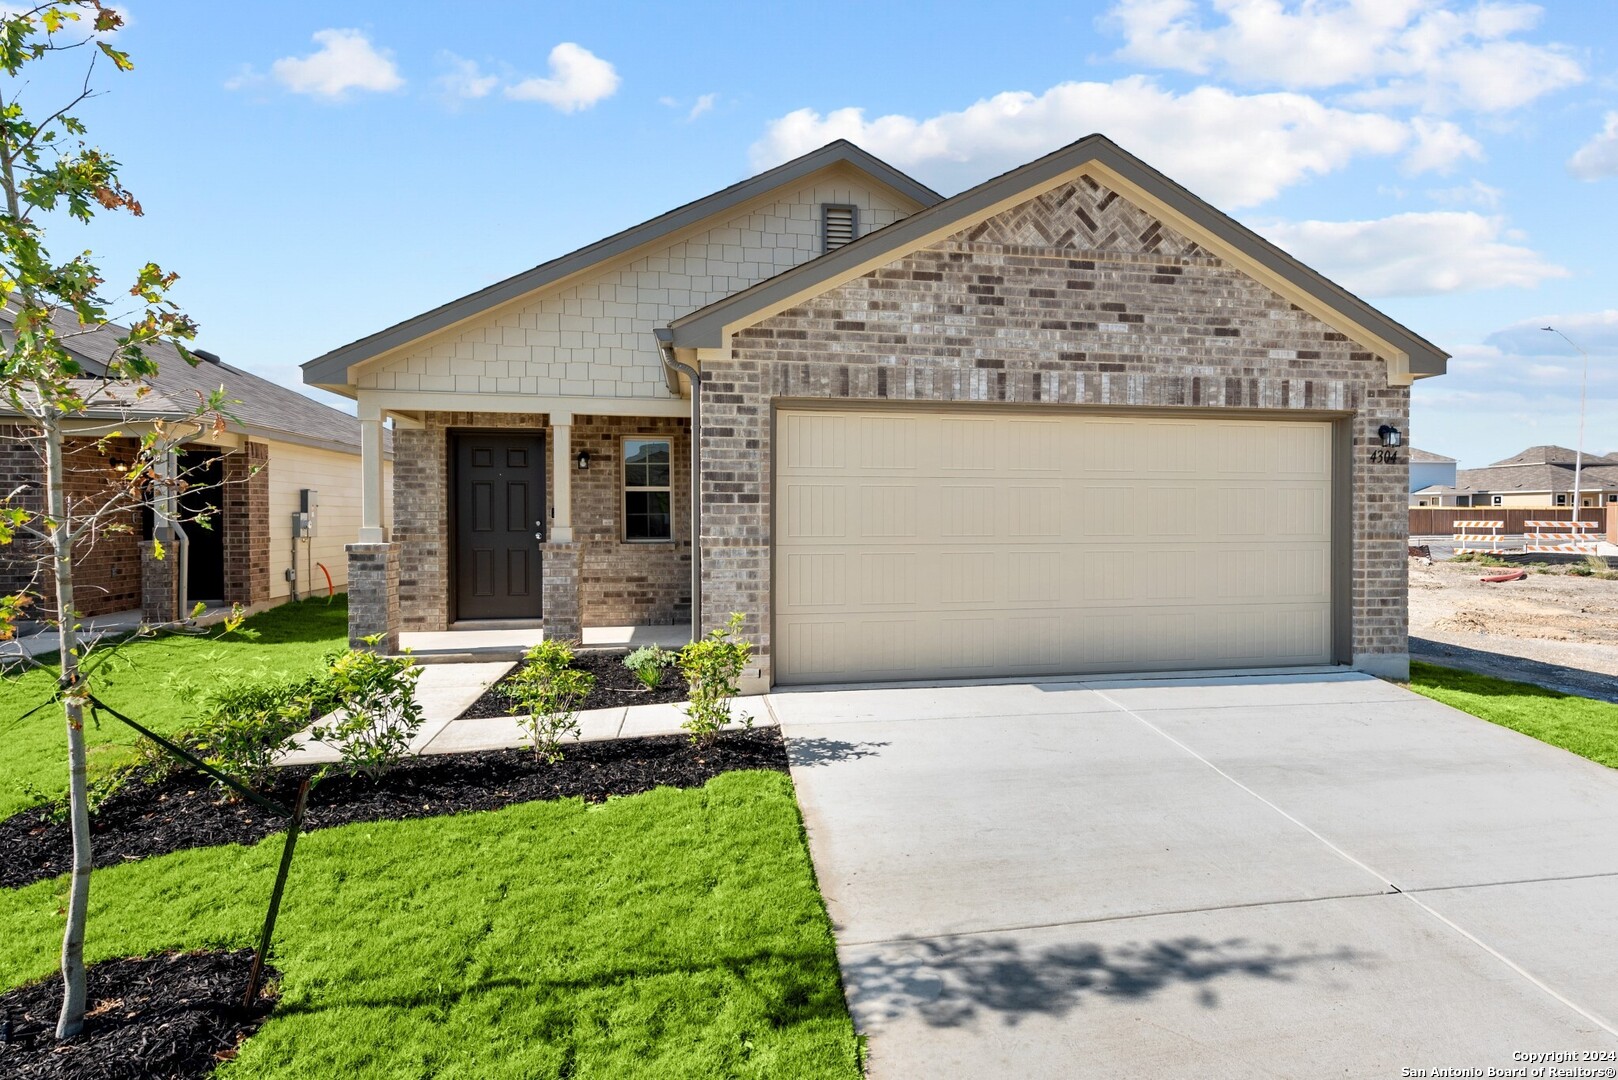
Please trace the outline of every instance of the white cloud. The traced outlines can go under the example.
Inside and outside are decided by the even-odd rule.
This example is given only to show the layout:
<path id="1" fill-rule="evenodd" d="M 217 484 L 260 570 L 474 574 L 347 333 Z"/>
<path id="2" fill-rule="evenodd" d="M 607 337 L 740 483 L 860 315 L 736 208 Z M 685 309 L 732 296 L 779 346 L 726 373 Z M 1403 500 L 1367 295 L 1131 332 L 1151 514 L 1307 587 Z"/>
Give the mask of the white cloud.
<path id="1" fill-rule="evenodd" d="M 1260 225 L 1257 230 L 1304 262 L 1355 292 L 1368 297 L 1418 296 L 1506 287 L 1534 287 L 1544 280 L 1568 276 L 1568 271 L 1526 247 L 1503 242 L 1504 220 L 1468 211 L 1435 211 L 1400 214 L 1380 219 L 1357 221 L 1309 221 Z"/>
<path id="2" fill-rule="evenodd" d="M 1568 161 L 1568 169 L 1578 178 L 1591 181 L 1618 175 L 1618 111 L 1606 114 L 1604 128 L 1581 147 Z"/>
<path id="3" fill-rule="evenodd" d="M 362 31 L 355 29 L 323 29 L 313 34 L 312 39 L 321 47 L 306 57 L 287 57 L 276 60 L 271 66 L 271 76 L 291 92 L 339 100 L 351 90 L 382 92 L 397 90 L 405 84 L 388 50 L 375 48 Z"/>
<path id="4" fill-rule="evenodd" d="M 1482 0 L 1469 5 L 1436 0 L 1117 0 L 1100 22 L 1125 38 L 1118 55 L 1156 67 L 1224 78 L 1241 84 L 1298 90 L 1343 88 L 1355 91 L 1344 103 L 1369 109 L 1408 104 L 1432 111 L 1466 110 L 1492 112 L 1516 108 L 1550 92 L 1582 81 L 1585 73 L 1567 46 L 1531 44 L 1516 38 L 1537 26 L 1543 9 L 1533 4 Z"/>
<path id="5" fill-rule="evenodd" d="M 1429 189 L 1426 193 L 1428 197 L 1439 203 L 1447 205 L 1475 205 L 1490 209 L 1498 207 L 1504 195 L 1503 189 L 1494 187 L 1474 178 L 1468 184 L 1439 189 Z"/>
<path id="6" fill-rule="evenodd" d="M 549 54 L 549 76 L 528 78 L 505 88 L 504 94 L 513 100 L 540 101 L 567 113 L 590 107 L 613 94 L 619 86 L 620 78 L 611 64 L 575 43 L 565 42 L 554 47 Z"/>
<path id="7" fill-rule="evenodd" d="M 449 69 L 434 81 L 443 96 L 453 101 L 483 99 L 499 85 L 499 76 L 484 73 L 477 62 L 446 52 L 441 57 Z"/>
<path id="8" fill-rule="evenodd" d="M 963 109 L 923 119 L 894 114 L 867 120 L 861 108 L 842 108 L 823 115 L 806 107 L 772 121 L 750 152 L 755 168 L 768 167 L 843 137 L 905 169 L 915 169 L 936 186 L 964 185 L 1027 161 L 1093 131 L 1104 131 L 1129 150 L 1222 208 L 1262 203 L 1292 184 L 1342 168 L 1357 156 L 1408 153 L 1404 166 L 1411 172 L 1447 168 L 1460 158 L 1479 156 L 1478 145 L 1450 124 L 1399 120 L 1385 115 L 1331 108 L 1306 95 L 1288 93 L 1239 94 L 1207 85 L 1179 95 L 1140 75 L 1110 82 L 1063 83 L 1040 94 L 1007 91 Z"/>
<path id="9" fill-rule="evenodd" d="M 712 110 L 718 99 L 718 93 L 707 93 L 698 97 L 686 116 L 688 122 L 693 121 L 704 114 Z"/>

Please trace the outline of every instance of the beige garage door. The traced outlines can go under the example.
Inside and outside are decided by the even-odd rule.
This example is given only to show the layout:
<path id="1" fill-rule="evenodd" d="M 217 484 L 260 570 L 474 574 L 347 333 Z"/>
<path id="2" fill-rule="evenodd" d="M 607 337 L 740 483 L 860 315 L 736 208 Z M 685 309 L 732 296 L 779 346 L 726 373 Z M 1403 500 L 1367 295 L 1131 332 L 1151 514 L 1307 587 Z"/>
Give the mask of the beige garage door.
<path id="1" fill-rule="evenodd" d="M 778 415 L 774 597 L 777 682 L 788 683 L 1317 664 L 1332 660 L 1332 437 L 1330 424 L 1151 416 L 873 411 L 783 411 Z"/>

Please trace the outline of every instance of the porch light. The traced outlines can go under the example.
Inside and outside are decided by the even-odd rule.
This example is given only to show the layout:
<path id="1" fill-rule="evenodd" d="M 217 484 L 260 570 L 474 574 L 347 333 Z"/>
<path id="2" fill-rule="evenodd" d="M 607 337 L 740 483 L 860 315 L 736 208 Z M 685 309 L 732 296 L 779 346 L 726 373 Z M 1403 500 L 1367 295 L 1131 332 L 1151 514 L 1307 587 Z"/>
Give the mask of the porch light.
<path id="1" fill-rule="evenodd" d="M 1402 445 L 1402 432 L 1394 426 L 1385 424 L 1381 426 L 1378 433 L 1383 447 L 1395 448 Z"/>
<path id="2" fill-rule="evenodd" d="M 576 457 L 576 466 L 579 471 L 584 471 L 589 468 L 590 458 L 590 453 L 586 450 L 580 450 Z"/>

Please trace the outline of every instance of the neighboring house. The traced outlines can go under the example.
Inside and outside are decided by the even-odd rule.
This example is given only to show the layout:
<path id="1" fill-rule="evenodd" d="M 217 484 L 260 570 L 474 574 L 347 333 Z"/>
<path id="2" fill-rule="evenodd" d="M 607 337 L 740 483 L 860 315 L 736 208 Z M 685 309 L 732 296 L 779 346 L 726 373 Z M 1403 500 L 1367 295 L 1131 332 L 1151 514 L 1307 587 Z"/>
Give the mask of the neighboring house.
<path id="1" fill-rule="evenodd" d="M 1433 485 L 1411 493 L 1409 503 L 1412 508 L 1429 507 L 1467 507 L 1473 505 L 1474 492 L 1444 485 Z M 1486 501 L 1478 505 L 1487 505 Z"/>
<path id="2" fill-rule="evenodd" d="M 1435 486 L 1455 488 L 1457 480 L 1457 460 L 1410 446 L 1408 451 L 1409 471 L 1409 490 L 1413 493 Z"/>
<path id="3" fill-rule="evenodd" d="M 945 200 L 843 141 L 304 364 L 305 381 L 357 399 L 367 454 L 377 453 L 385 419 L 396 422 L 395 528 L 384 528 L 379 471 L 369 470 L 361 542 L 351 547 L 351 637 L 493 619 L 542 619 L 547 632 L 572 637 L 585 625 L 683 621 L 692 610 L 700 632 L 740 611 L 758 665 L 750 686 L 884 679 L 1345 664 L 1395 676 L 1406 671 L 1406 461 L 1384 448 L 1383 429 L 1406 429 L 1411 381 L 1444 372 L 1447 355 L 1097 135 Z"/>
<path id="4" fill-rule="evenodd" d="M 1457 475 L 1458 485 L 1474 492 L 1473 506 L 1548 508 L 1573 506 L 1576 452 L 1563 446 L 1534 446 L 1485 468 L 1460 470 Z M 1618 504 L 1618 458 L 1585 453 L 1579 471 L 1579 503 L 1583 508 Z"/>
<path id="5" fill-rule="evenodd" d="M 182 565 L 186 605 L 199 601 L 262 606 L 328 589 L 324 565 L 336 590 L 347 588 L 347 562 L 343 549 L 359 530 L 360 426 L 355 418 L 200 352 L 202 362 L 192 367 L 168 344 L 146 348 L 159 367 L 147 394 L 136 397 L 121 383 L 94 398 L 90 411 L 67 421 L 68 490 L 91 506 L 101 505 L 100 493 L 117 484 L 152 421 L 171 421 L 195 411 L 205 396 L 223 385 L 231 418 L 222 432 L 208 432 L 187 444 L 174 465 L 195 488 L 179 498 L 183 545 L 151 511 L 133 510 L 81 540 L 75 570 L 75 606 L 86 617 L 142 608 L 152 618 L 173 619 L 181 603 Z M 12 504 L 39 511 L 43 506 L 43 462 L 38 445 L 15 418 L 0 413 L 0 483 Z M 121 326 L 84 331 L 68 316 L 58 315 L 58 331 L 91 376 L 103 376 Z M 0 551 L 0 590 L 8 594 L 29 589 L 48 599 L 52 590 L 35 578 L 21 538 Z M 304 490 L 315 492 L 314 536 L 294 541 L 292 517 L 302 509 Z M 382 447 L 376 465 L 391 475 L 391 447 Z M 169 555 L 154 559 L 154 529 Z M 85 393 L 108 386 L 94 378 L 85 380 Z M 184 518 L 205 513 L 210 528 Z"/>

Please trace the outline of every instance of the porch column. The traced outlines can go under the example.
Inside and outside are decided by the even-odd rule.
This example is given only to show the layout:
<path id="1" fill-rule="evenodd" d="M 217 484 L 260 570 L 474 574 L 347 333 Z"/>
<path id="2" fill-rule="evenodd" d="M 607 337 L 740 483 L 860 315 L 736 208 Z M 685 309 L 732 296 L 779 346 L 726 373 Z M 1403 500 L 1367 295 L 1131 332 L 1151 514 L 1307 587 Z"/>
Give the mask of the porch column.
<path id="1" fill-rule="evenodd" d="M 580 639 L 582 628 L 580 589 L 582 565 L 582 546 L 574 540 L 572 521 L 572 475 L 574 466 L 571 442 L 572 413 L 550 413 L 550 480 L 551 492 L 550 527 L 541 549 L 543 583 L 542 610 L 546 638 L 568 641 Z"/>
<path id="2" fill-rule="evenodd" d="M 380 407 L 363 399 L 359 400 L 358 413 L 361 429 L 362 511 L 358 542 L 362 544 L 379 544 L 385 541 L 383 528 L 383 421 Z"/>
<path id="3" fill-rule="evenodd" d="M 552 501 L 550 526 L 548 538 L 551 543 L 571 543 L 573 539 L 571 508 L 571 487 L 573 467 L 571 443 L 572 414 L 554 413 L 550 416 L 551 430 Z"/>

